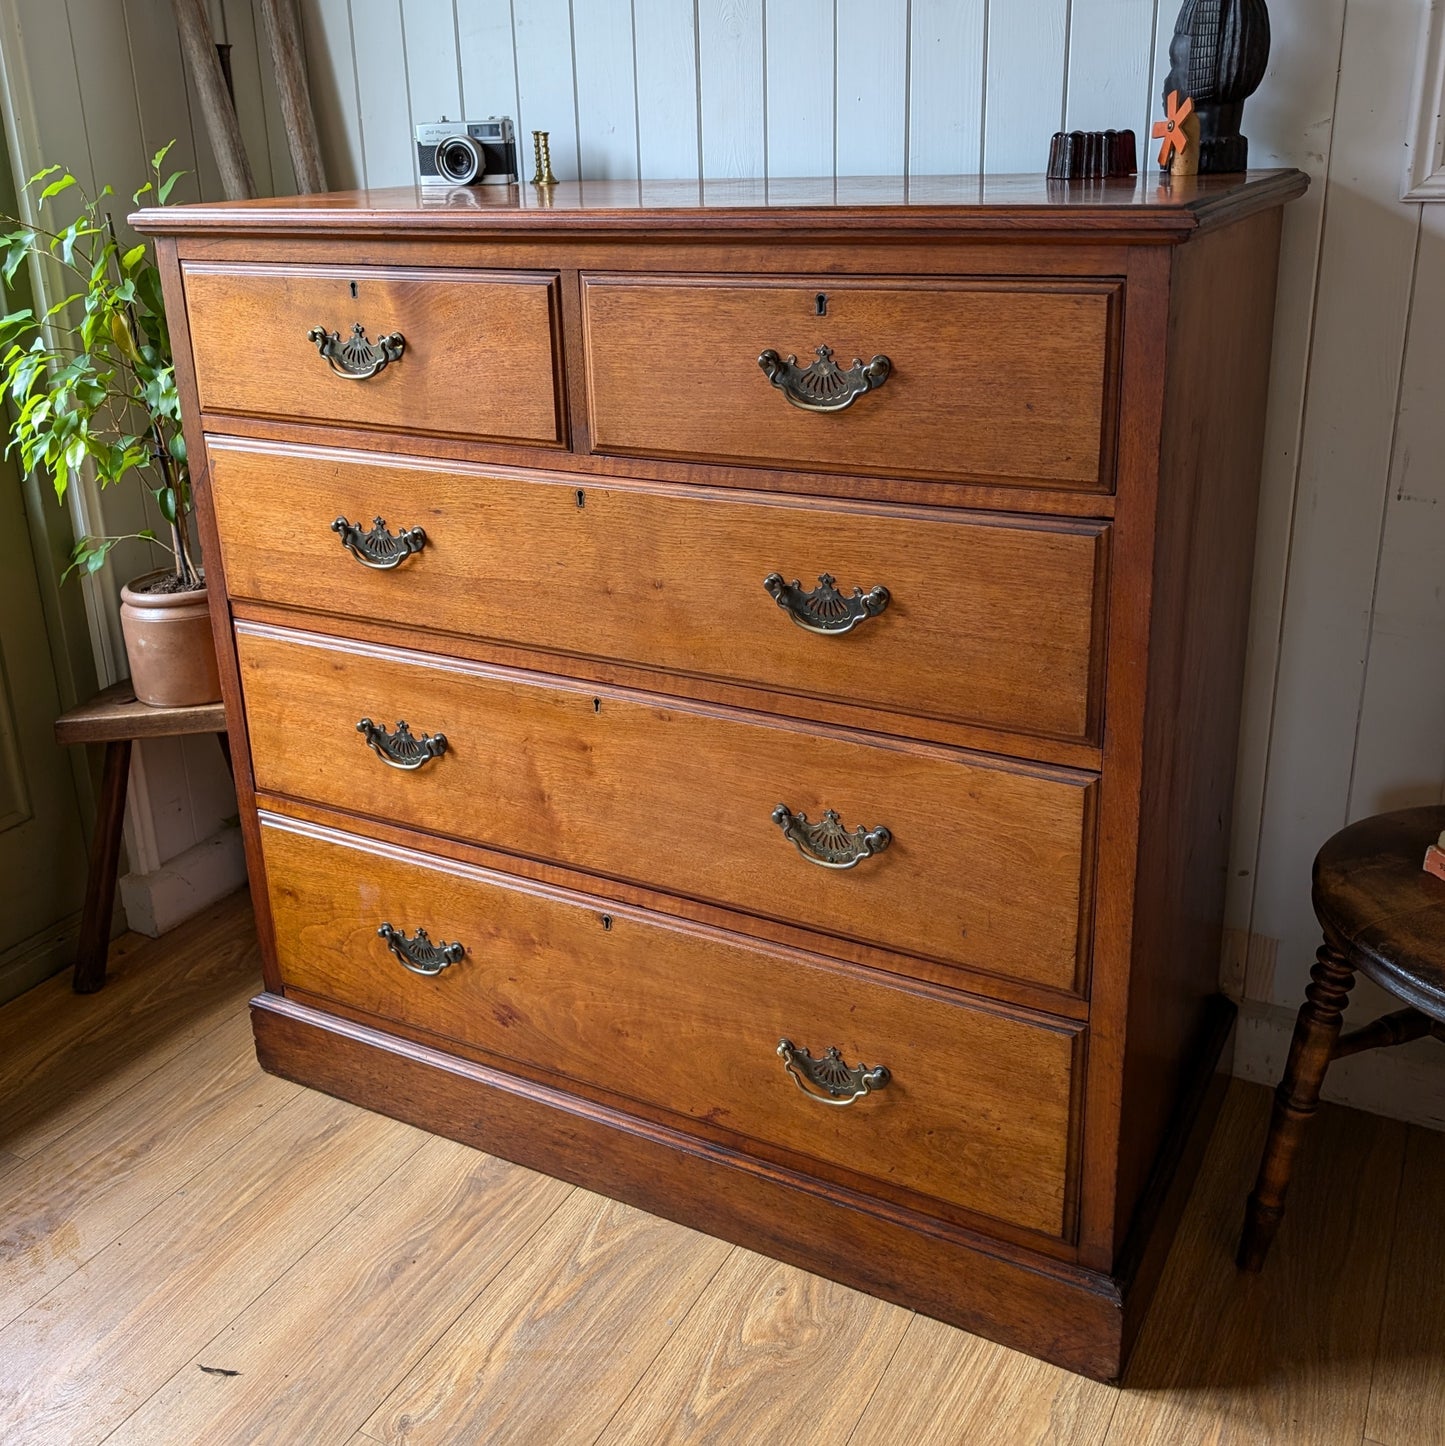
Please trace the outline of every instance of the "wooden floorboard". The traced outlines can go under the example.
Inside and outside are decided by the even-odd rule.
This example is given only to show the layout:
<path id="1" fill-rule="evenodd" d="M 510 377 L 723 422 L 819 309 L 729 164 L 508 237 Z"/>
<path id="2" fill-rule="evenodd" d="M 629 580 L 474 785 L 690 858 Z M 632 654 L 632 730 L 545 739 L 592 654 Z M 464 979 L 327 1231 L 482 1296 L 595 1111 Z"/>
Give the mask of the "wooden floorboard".
<path id="1" fill-rule="evenodd" d="M 876 1391 L 848 1439 L 849 1446 L 880 1446 L 890 1440 L 924 1446 L 949 1446 L 953 1443 L 986 1443 L 990 1446 L 1026 1446 L 1047 1442 L 1051 1446 L 1094 1446 L 1103 1440 L 1119 1396 L 1114 1388 L 1089 1380 L 922 1316 L 914 1316 Z"/>
<path id="2" fill-rule="evenodd" d="M 236 1013 L 259 983 L 259 961 L 248 895 L 242 892 L 156 942 L 129 934 L 112 945 L 108 983 L 98 995 L 76 996 L 66 974 L 58 975 L 0 1009 L 0 1148 L 25 1159 L 88 1116 L 99 1113 L 130 1088 Z"/>
<path id="3" fill-rule="evenodd" d="M 259 1073 L 243 1008 L 259 977 L 244 895 L 160 941 L 119 940 L 111 984 L 83 999 L 54 979 L 0 1011 L 0 1443 L 352 1446 L 434 1443 L 757 1442 L 812 1437 L 860 1446 L 1103 1446 L 1292 1446 L 1436 1446 L 1445 1414 L 1445 1137 L 1346 1111 L 1325 1108 L 1311 1131 L 1275 1250 L 1260 1277 L 1240 1277 L 1231 1258 L 1269 1107 L 1263 1088 L 1234 1086 L 1123 1391 L 1103 1387 L 837 1285 Z"/>
<path id="4" fill-rule="evenodd" d="M 109 1446 L 233 1446 L 289 1446 L 317 1440 L 316 1422 L 324 1422 L 326 1439 L 349 1440 L 375 1401 L 404 1378 L 425 1352 L 572 1192 L 572 1187 L 442 1139 L 431 1138 L 395 1174 L 202 1349 L 108 1440 Z"/>
<path id="5" fill-rule="evenodd" d="M 1384 1304 L 1389 1238 L 1402 1172 L 1406 1126 L 1339 1109 L 1322 1109 L 1307 1136 L 1281 1229 L 1261 1274 L 1241 1274 L 1233 1263 L 1246 1198 L 1259 1157 L 1270 1106 L 1265 1090 L 1235 1088 L 1216 1133 L 1119 1400 L 1107 1439 L 1114 1446 L 1236 1446 L 1358 1446 L 1363 1436 L 1376 1343 Z"/>
<path id="6" fill-rule="evenodd" d="M 1401 1198 L 1390 1259 L 1389 1281 L 1366 1426 L 1366 1436 L 1380 1446 L 1438 1446 L 1445 1437 L 1445 1227 L 1445 1135 L 1412 1126 L 1407 1136 Z M 1433 1202 L 1434 1209 L 1421 1208 L 1423 1202 Z"/>
<path id="7" fill-rule="evenodd" d="M 530 1243 L 523 1259 L 483 1294 L 362 1428 L 384 1446 L 488 1442 L 593 1443 L 732 1249 L 726 1244 L 578 1189 Z"/>

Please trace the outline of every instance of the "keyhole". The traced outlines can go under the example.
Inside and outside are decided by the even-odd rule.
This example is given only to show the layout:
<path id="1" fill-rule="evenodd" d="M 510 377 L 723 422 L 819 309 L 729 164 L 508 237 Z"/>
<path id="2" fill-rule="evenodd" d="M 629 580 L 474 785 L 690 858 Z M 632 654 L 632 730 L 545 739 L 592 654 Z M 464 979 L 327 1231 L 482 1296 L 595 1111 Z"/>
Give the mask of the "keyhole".
<path id="1" fill-rule="evenodd" d="M 821 292 L 816 294 L 815 303 L 815 315 L 819 317 L 823 317 L 827 315 L 827 309 L 828 299 L 826 294 Z"/>
<path id="2" fill-rule="evenodd" d="M 350 284 L 350 292 L 352 299 L 356 299 L 358 296 L 358 284 L 353 280 Z"/>
<path id="3" fill-rule="evenodd" d="M 604 931 L 611 931 L 613 924 L 613 917 L 607 914 L 602 914 L 600 920 Z"/>
<path id="4" fill-rule="evenodd" d="M 600 714 L 601 705 L 602 699 L 595 697 L 593 701 L 594 710 L 594 714 Z"/>
<path id="5" fill-rule="evenodd" d="M 575 494 L 576 500 L 576 505 L 579 509 L 585 507 L 586 494 L 584 489 L 577 489 Z"/>

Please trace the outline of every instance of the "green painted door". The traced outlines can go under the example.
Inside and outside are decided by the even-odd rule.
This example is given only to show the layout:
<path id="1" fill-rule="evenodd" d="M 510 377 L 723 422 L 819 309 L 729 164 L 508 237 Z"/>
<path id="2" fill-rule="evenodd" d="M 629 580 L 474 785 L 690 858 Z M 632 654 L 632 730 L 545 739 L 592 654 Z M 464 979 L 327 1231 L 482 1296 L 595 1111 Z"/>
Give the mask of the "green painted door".
<path id="1" fill-rule="evenodd" d="M 55 745 L 52 729 L 61 704 L 29 524 L 21 483 L 11 463 L 0 463 L 0 1001 L 12 997 L 72 958 L 74 929 L 85 890 L 86 848 L 75 773 L 66 751 Z"/>

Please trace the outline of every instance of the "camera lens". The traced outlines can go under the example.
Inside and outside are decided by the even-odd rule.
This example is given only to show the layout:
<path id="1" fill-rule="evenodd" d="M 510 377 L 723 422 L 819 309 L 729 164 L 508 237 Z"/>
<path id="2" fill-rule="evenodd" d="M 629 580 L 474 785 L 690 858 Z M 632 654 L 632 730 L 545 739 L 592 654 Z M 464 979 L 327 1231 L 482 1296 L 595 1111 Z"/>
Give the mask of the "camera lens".
<path id="1" fill-rule="evenodd" d="M 449 181 L 461 185 L 473 183 L 482 175 L 484 160 L 482 149 L 469 137 L 457 136 L 446 140 L 437 147 L 435 164 L 439 173 Z"/>

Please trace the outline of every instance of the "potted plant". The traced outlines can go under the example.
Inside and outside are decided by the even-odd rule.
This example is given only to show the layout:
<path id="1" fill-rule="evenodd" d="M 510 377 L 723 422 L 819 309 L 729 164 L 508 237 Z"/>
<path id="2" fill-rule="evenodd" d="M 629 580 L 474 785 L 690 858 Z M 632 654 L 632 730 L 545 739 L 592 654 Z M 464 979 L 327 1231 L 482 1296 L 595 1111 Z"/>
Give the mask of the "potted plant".
<path id="1" fill-rule="evenodd" d="M 157 268 L 144 242 L 122 251 L 104 203 L 115 194 L 108 184 L 90 198 L 67 169 L 52 165 L 31 178 L 38 215 L 46 215 L 61 194 L 79 195 L 82 203 L 73 221 L 51 228 L 0 216 L 12 229 L 0 238 L 7 292 L 27 258 L 38 257 L 65 277 L 67 294 L 42 315 L 27 306 L 0 317 L 3 384 L 13 408 L 10 448 L 18 451 L 23 467 L 46 474 L 62 502 L 73 477 L 88 464 L 102 489 L 131 479 L 148 489 L 166 523 L 166 537 L 151 529 L 114 536 L 82 536 L 74 547 L 69 571 L 97 572 L 115 545 L 129 537 L 156 543 L 171 552 L 171 566 L 131 580 L 121 591 L 121 622 L 136 696 L 146 703 L 175 706 L 215 701 L 221 696 L 203 576 L 191 540 L 192 495 L 171 348 Z M 151 158 L 152 178 L 135 193 L 136 202 L 151 191 L 163 205 L 182 172 L 161 177 L 168 146 Z"/>

